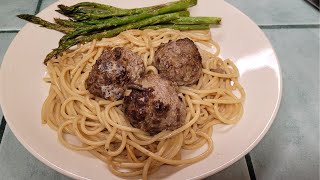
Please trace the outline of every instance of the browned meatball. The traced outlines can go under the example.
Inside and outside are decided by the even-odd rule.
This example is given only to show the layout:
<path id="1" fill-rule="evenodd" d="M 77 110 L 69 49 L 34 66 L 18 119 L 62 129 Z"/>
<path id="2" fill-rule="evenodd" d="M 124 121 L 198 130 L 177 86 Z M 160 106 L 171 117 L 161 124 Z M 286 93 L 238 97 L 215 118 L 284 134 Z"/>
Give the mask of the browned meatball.
<path id="1" fill-rule="evenodd" d="M 129 94 L 124 97 L 124 111 L 126 116 L 130 122 L 133 127 L 139 128 L 147 132 L 151 135 L 157 134 L 163 130 L 173 130 L 181 127 L 184 123 L 186 115 L 186 108 L 185 106 L 178 96 L 177 91 L 177 85 L 171 81 L 161 77 L 158 75 L 148 74 L 128 86 L 128 90 L 131 91 Z"/>
<path id="2" fill-rule="evenodd" d="M 103 51 L 102 55 L 98 58 L 92 69 L 86 82 L 87 89 L 90 93 L 94 95 L 105 99 L 114 100 L 120 99 L 123 95 L 125 87 L 128 82 L 134 81 L 142 76 L 145 69 L 143 64 L 143 60 L 135 53 L 125 48 L 118 48 L 113 49 L 109 48 Z"/>
<path id="3" fill-rule="evenodd" d="M 154 65 L 158 70 L 160 75 L 170 80 L 175 81 L 179 85 L 191 85 L 196 83 L 199 79 L 201 75 L 202 71 L 201 57 L 197 47 L 192 40 L 187 38 L 183 38 L 185 39 L 180 39 L 176 41 L 171 41 L 165 44 L 161 44 L 155 53 L 155 61 Z"/>

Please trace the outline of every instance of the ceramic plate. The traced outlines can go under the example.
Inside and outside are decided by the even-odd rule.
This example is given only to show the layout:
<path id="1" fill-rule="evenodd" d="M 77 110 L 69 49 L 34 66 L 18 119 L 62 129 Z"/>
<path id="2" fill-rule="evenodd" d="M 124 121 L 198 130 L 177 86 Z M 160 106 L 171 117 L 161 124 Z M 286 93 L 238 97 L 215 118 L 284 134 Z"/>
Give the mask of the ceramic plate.
<path id="1" fill-rule="evenodd" d="M 222 16 L 222 26 L 211 28 L 212 36 L 221 45 L 221 57 L 226 58 L 231 58 L 239 68 L 240 74 L 240 80 L 246 92 L 247 96 L 244 107 L 244 114 L 240 122 L 233 126 L 216 126 L 213 133 L 214 151 L 209 157 L 197 163 L 184 167 L 162 166 L 158 172 L 151 176 L 152 180 L 163 178 L 175 180 L 180 179 L 200 179 L 213 174 L 229 166 L 241 158 L 256 146 L 269 129 L 277 112 L 280 103 L 282 86 L 280 69 L 278 60 L 270 43 L 258 26 L 244 14 L 229 4 L 221 0 L 200 0 L 197 6 L 190 9 L 192 16 Z M 8 49 L 1 66 L 0 81 L 0 102 L 8 124 L 19 141 L 36 157 L 50 167 L 64 174 L 77 179 L 119 179 L 110 172 L 105 164 L 88 153 L 72 151 L 64 147 L 58 142 L 56 133 L 47 126 L 41 124 L 40 115 L 42 105 L 48 93 L 48 87 L 42 80 L 46 73 L 46 69 L 42 62 L 47 53 L 57 46 L 58 42 L 63 34 L 28 23 L 17 35 Z M 124 8 L 142 7 L 167 2 L 163 0 L 159 1 L 137 0 L 133 1 L 119 0 L 106 0 L 101 2 Z M 53 17 L 59 17 L 58 13 L 54 11 L 59 3 L 70 5 L 77 2 L 65 0 L 53 4 L 37 15 L 52 22 Z"/>

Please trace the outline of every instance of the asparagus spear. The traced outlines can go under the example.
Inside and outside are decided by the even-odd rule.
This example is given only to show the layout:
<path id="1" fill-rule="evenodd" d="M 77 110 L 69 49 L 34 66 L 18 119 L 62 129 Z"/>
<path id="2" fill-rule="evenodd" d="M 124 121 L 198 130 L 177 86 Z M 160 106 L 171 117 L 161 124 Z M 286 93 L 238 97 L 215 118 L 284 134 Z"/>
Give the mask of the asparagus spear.
<path id="1" fill-rule="evenodd" d="M 181 16 L 185 16 L 189 15 L 189 12 L 185 11 L 180 11 L 182 12 L 178 12 L 166 14 L 155 16 L 145 19 L 129 24 L 118 27 L 111 30 L 106 31 L 87 36 L 82 37 L 75 39 L 71 39 L 59 45 L 59 47 L 55 49 L 45 57 L 44 63 L 46 64 L 48 60 L 52 59 L 55 56 L 59 54 L 63 51 L 77 44 L 91 41 L 95 39 L 99 39 L 112 37 L 124 31 L 131 29 L 141 28 L 142 27 L 159 23 L 166 22 L 179 18 Z"/>
<path id="2" fill-rule="evenodd" d="M 219 17 L 181 17 L 177 19 L 170 22 L 168 23 L 173 24 L 216 24 L 214 25 L 222 23 L 221 22 L 221 18 Z M 103 23 L 106 23 L 112 20 L 110 19 L 105 19 L 107 20 L 102 19 L 79 22 L 78 22 L 67 20 L 57 18 L 55 21 L 56 23 L 61 25 L 64 26 L 78 28 L 82 28 L 86 26 L 95 25 Z"/>
<path id="3" fill-rule="evenodd" d="M 183 25 L 167 24 L 159 24 L 161 25 L 146 26 L 140 29 L 160 29 L 167 28 L 179 30 L 183 31 L 186 30 L 206 30 L 210 29 L 210 26 L 207 24 L 188 25 Z"/>
<path id="4" fill-rule="evenodd" d="M 169 23 L 178 24 L 185 24 L 183 25 L 190 24 L 220 24 L 221 20 L 221 18 L 219 17 L 179 17 L 181 18 L 172 21 Z"/>
<path id="5" fill-rule="evenodd" d="M 98 8 L 103 10 L 112 12 L 113 11 L 117 11 L 122 10 L 124 9 L 114 7 L 112 6 L 102 4 L 91 2 L 81 2 L 69 7 L 62 4 L 58 5 L 58 9 L 59 7 L 60 11 L 57 11 L 63 14 L 71 14 L 75 12 L 82 12 L 77 10 L 80 10 L 79 7 L 93 7 Z"/>
<path id="6" fill-rule="evenodd" d="M 69 27 L 65 27 L 60 25 L 49 22 L 42 19 L 33 15 L 25 14 L 21 14 L 16 16 L 20 18 L 21 19 L 23 19 L 32 23 L 40 25 L 43 27 L 50 29 L 59 31 L 66 34 L 74 30 L 74 29 Z"/>
<path id="7" fill-rule="evenodd" d="M 80 28 L 74 31 L 69 33 L 63 37 L 60 41 L 60 43 L 61 43 L 67 40 L 78 36 L 87 33 L 97 30 L 99 30 L 114 26 L 122 25 L 138 21 L 143 19 L 162 14 L 179 11 L 183 10 L 191 6 L 190 1 L 176 1 L 178 2 L 171 3 L 158 9 L 151 11 L 149 11 L 134 15 L 130 16 L 118 17 L 111 18 L 106 20 L 101 23 L 94 25 L 82 28 Z"/>
<path id="8" fill-rule="evenodd" d="M 116 16 L 119 16 L 132 15 L 154 10 L 168 6 L 180 2 L 186 3 L 190 5 L 189 7 L 193 6 L 197 4 L 197 0 L 179 0 L 181 1 L 177 1 L 159 5 L 147 7 L 130 9 L 126 9 L 116 8 L 111 6 L 95 3 L 88 3 L 90 2 L 83 3 L 79 5 L 77 4 L 73 6 L 69 7 L 65 6 L 62 5 L 63 9 L 68 12 L 75 12 L 78 8 L 79 7 L 86 5 L 96 7 L 103 9 L 110 10 L 110 12 L 103 13 L 103 11 L 102 11 L 98 13 L 94 11 L 89 12 L 84 9 L 79 10 L 84 13 L 77 13 L 72 16 L 75 19 L 79 20 L 98 19 Z M 60 10 L 62 10 L 61 7 Z"/>
<path id="9" fill-rule="evenodd" d="M 102 14 L 106 15 L 106 14 L 110 15 L 110 16 L 116 12 L 124 10 L 122 9 L 110 6 L 110 10 L 99 9 L 87 7 L 83 8 L 78 8 L 71 10 L 73 11 L 69 10 L 68 11 L 69 7 L 61 4 L 62 5 L 58 5 L 58 6 L 60 9 L 56 11 L 66 16 L 79 20 L 83 20 L 87 19 L 91 17 L 97 17 L 104 16 L 100 14 Z"/>
<path id="10" fill-rule="evenodd" d="M 62 19 L 58 18 L 54 18 L 54 21 L 58 24 L 62 26 L 76 28 L 82 28 L 86 26 L 87 26 L 89 25 L 84 22 L 78 22 Z"/>

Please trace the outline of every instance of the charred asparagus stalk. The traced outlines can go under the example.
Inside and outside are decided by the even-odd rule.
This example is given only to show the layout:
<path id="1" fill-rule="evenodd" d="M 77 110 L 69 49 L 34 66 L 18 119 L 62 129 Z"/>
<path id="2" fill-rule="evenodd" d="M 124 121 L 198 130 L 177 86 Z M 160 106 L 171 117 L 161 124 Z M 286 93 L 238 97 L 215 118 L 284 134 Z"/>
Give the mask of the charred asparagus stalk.
<path id="1" fill-rule="evenodd" d="M 91 2 L 80 2 L 82 3 L 78 3 L 69 7 L 62 4 L 58 5 L 58 9 L 59 7 L 60 11 L 57 11 L 63 14 L 71 14 L 75 12 L 80 12 L 77 10 L 82 10 L 78 7 L 92 7 L 102 9 L 106 11 L 112 12 L 122 10 L 124 9 L 114 7 L 112 6 L 102 4 Z"/>
<path id="2" fill-rule="evenodd" d="M 188 25 L 197 24 L 212 24 L 217 25 L 215 24 L 220 24 L 221 20 L 221 18 L 219 17 L 179 17 L 181 18 L 172 21 L 169 23 L 178 24 Z"/>
<path id="3" fill-rule="evenodd" d="M 16 16 L 20 18 L 21 19 L 23 19 L 32 23 L 40 25 L 43 27 L 54 30 L 59 31 L 66 34 L 74 30 L 74 28 L 66 27 L 56 24 L 49 22 L 38 17 L 33 15 L 25 14 L 21 14 Z"/>
<path id="4" fill-rule="evenodd" d="M 91 35 L 85 36 L 75 39 L 70 39 L 66 41 L 59 45 L 59 47 L 55 49 L 50 53 L 47 56 L 44 61 L 45 65 L 46 64 L 48 60 L 52 59 L 55 55 L 56 56 L 65 50 L 77 44 L 83 43 L 91 41 L 95 39 L 99 39 L 112 37 L 124 31 L 131 29 L 135 29 L 150 25 L 166 22 L 176 19 L 182 16 L 186 16 L 189 15 L 189 11 L 181 11 L 183 12 L 178 12 L 160 15 L 141 20 L 130 24 L 125 25 L 115 28 L 114 29 Z"/>
<path id="5" fill-rule="evenodd" d="M 54 21 L 58 24 L 62 26 L 74 28 L 82 28 L 86 26 L 90 26 L 84 22 L 77 22 L 69 20 L 57 18 L 54 18 Z"/>
<path id="6" fill-rule="evenodd" d="M 68 15 L 72 14 L 72 18 L 79 20 L 98 19 L 117 16 L 125 16 L 132 15 L 154 10 L 168 6 L 170 6 L 173 4 L 180 2 L 187 3 L 191 5 L 189 6 L 193 6 L 197 4 L 197 0 L 179 0 L 181 1 L 172 2 L 164 4 L 153 6 L 140 8 L 128 9 L 117 8 L 115 7 L 97 3 L 91 2 L 87 2 L 79 3 L 69 7 L 63 5 L 59 5 L 60 10 L 59 12 L 63 14 Z M 99 13 L 85 9 L 84 7 L 91 7 L 96 8 L 96 9 Z"/>
<path id="7" fill-rule="evenodd" d="M 169 22 L 167 23 L 170 24 L 189 25 L 197 25 L 208 24 L 217 25 L 221 23 L 221 18 L 219 17 L 181 17 L 177 19 Z M 68 27 L 78 28 L 82 28 L 86 26 L 94 25 L 104 23 L 110 21 L 111 21 L 111 19 L 103 20 L 102 19 L 98 20 L 94 20 L 88 21 L 78 22 L 62 19 L 57 18 L 55 21 L 57 24 Z"/>
<path id="8" fill-rule="evenodd" d="M 167 28 L 179 30 L 183 31 L 186 30 L 206 30 L 210 29 L 210 26 L 207 24 L 190 25 L 183 25 L 167 24 L 159 24 L 161 25 L 146 26 L 140 29 L 160 29 Z"/>
<path id="9" fill-rule="evenodd" d="M 151 11 L 149 11 L 134 15 L 121 17 L 116 17 L 105 20 L 101 23 L 94 25 L 80 28 L 67 34 L 60 40 L 60 44 L 69 39 L 94 31 L 103 29 L 108 28 L 112 26 L 117 26 L 131 23 L 147 18 L 158 15 L 167 13 L 180 11 L 186 9 L 191 6 L 194 5 L 189 1 L 185 0 L 183 1 L 179 1 L 165 5 L 158 9 Z"/>

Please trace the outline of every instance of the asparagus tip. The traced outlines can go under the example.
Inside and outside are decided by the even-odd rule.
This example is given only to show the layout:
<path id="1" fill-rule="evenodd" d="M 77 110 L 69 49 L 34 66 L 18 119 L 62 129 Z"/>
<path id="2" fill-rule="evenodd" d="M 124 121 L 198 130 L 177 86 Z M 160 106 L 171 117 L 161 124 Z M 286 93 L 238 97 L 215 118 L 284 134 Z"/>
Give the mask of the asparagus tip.
<path id="1" fill-rule="evenodd" d="M 47 65 L 47 62 L 54 57 L 56 57 L 59 53 L 58 49 L 56 48 L 57 49 L 53 49 L 53 51 L 48 54 L 47 55 L 44 61 L 44 64 Z"/>
<path id="2" fill-rule="evenodd" d="M 26 14 L 21 14 L 17 15 L 18 18 L 23 19 L 28 21 L 34 17 L 34 15 Z"/>
<path id="3" fill-rule="evenodd" d="M 62 4 L 60 4 L 57 6 L 59 9 L 60 10 L 55 10 L 58 12 L 62 14 L 71 14 L 73 10 L 74 9 L 69 9 L 71 8 Z"/>
<path id="4" fill-rule="evenodd" d="M 53 18 L 55 22 L 59 22 L 63 20 L 60 18 Z"/>
<path id="5" fill-rule="evenodd" d="M 62 10 L 64 10 L 68 9 L 68 6 L 62 5 L 64 4 L 60 4 L 56 6 L 58 7 L 58 8 Z"/>

